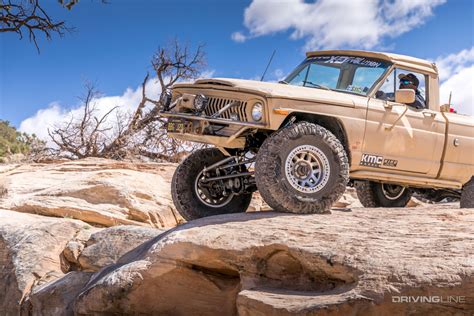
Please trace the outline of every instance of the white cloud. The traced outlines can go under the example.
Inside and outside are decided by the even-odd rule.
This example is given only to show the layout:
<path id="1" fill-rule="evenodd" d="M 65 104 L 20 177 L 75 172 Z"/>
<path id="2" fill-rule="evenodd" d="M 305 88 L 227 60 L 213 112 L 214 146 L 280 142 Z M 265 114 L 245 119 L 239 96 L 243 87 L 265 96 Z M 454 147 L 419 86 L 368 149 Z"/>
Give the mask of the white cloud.
<path id="1" fill-rule="evenodd" d="M 231 34 L 231 39 L 236 42 L 238 43 L 242 43 L 246 41 L 247 39 L 247 37 L 240 32 L 235 32 Z"/>
<path id="2" fill-rule="evenodd" d="M 465 67 L 474 63 L 474 46 L 469 49 L 465 49 L 457 53 L 454 53 L 447 56 L 443 56 L 436 58 L 435 62 L 438 68 L 441 80 L 445 80 L 449 78 L 454 74 L 459 72 Z"/>
<path id="3" fill-rule="evenodd" d="M 204 71 L 200 74 L 199 79 L 204 78 L 202 79 L 211 78 L 214 76 L 215 72 L 215 70 L 207 70 L 205 71 Z"/>
<path id="4" fill-rule="evenodd" d="M 69 109 L 57 102 L 53 102 L 46 107 L 37 111 L 35 115 L 26 119 L 21 122 L 19 130 L 31 134 L 35 134 L 40 138 L 49 141 L 48 129 L 66 122 L 70 121 L 71 117 L 77 118 L 81 116 L 84 109 L 83 105 L 78 105 Z M 141 86 L 135 89 L 127 88 L 125 92 L 119 96 L 100 96 L 91 101 L 96 105 L 98 118 L 102 116 L 112 109 L 117 106 L 119 112 L 124 114 L 133 112 L 141 99 Z M 153 79 L 148 81 L 146 88 L 147 96 L 153 99 L 158 98 L 161 89 L 156 80 Z M 116 114 L 110 114 L 108 124 L 113 124 L 116 119 Z"/>
<path id="5" fill-rule="evenodd" d="M 474 116 L 474 65 L 464 68 L 445 81 L 441 83 L 440 90 L 440 98 L 441 104 L 447 104 L 449 99 L 450 92 L 452 92 L 452 96 L 451 103 L 453 108 L 459 113 Z"/>
<path id="6" fill-rule="evenodd" d="M 440 104 L 447 104 L 449 100 L 449 96 L 452 91 L 452 96 L 451 103 L 453 108 L 459 113 L 463 114 L 474 115 L 474 45 L 473 47 L 445 56 L 438 57 L 435 61 L 438 69 L 440 80 Z"/>
<path id="7" fill-rule="evenodd" d="M 248 30 L 248 35 L 237 32 L 231 35 L 234 40 L 239 41 L 280 32 L 291 31 L 290 39 L 306 39 L 305 50 L 325 48 L 353 47 L 369 49 L 379 44 L 384 37 L 396 37 L 424 23 L 432 14 L 433 8 L 445 2 L 446 0 L 363 0 L 319 0 L 309 4 L 303 0 L 255 0 L 245 9 L 244 18 L 244 24 Z"/>
<path id="8" fill-rule="evenodd" d="M 36 134 L 40 138 L 46 140 L 48 136 L 47 129 L 49 127 L 53 124 L 57 122 L 61 122 L 66 114 L 66 110 L 62 109 L 60 104 L 56 102 L 52 102 L 46 109 L 42 109 L 38 110 L 34 116 L 22 121 L 19 130 L 31 134 Z"/>
<path id="9" fill-rule="evenodd" d="M 285 79 L 286 75 L 282 69 L 278 68 L 274 70 L 273 75 L 276 80 L 276 81 L 280 81 L 284 79 Z"/>
<path id="10" fill-rule="evenodd" d="M 71 108 L 67 108 L 58 102 L 52 102 L 46 107 L 37 111 L 33 116 L 26 119 L 21 122 L 19 130 L 31 134 L 35 133 L 38 137 L 51 143 L 47 130 L 57 126 L 70 121 L 72 117 L 77 118 L 81 117 L 84 107 L 81 103 Z M 128 87 L 123 94 L 119 96 L 100 96 L 95 98 L 92 102 L 96 105 L 97 113 L 97 117 L 101 117 L 117 106 L 117 113 L 125 114 L 129 114 L 133 113 L 141 100 L 142 96 L 142 89 L 141 85 L 134 89 Z M 156 78 L 150 78 L 146 86 L 146 93 L 148 98 L 157 100 L 161 92 L 161 87 Z M 113 127 L 117 119 L 116 113 L 112 113 L 108 118 L 107 124 Z M 200 78 L 208 78 L 213 77 L 215 70 L 207 70 L 202 72 Z"/>

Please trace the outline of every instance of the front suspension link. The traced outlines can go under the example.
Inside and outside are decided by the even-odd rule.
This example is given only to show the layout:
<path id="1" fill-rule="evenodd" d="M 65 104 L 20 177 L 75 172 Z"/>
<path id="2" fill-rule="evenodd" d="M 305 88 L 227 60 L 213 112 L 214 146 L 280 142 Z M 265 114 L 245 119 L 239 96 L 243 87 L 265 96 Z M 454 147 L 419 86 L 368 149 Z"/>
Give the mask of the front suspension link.
<path id="1" fill-rule="evenodd" d="M 221 180 L 233 178 L 238 177 L 242 177 L 251 176 L 255 174 L 252 172 L 245 172 L 241 173 L 231 174 L 222 176 L 207 178 L 200 180 L 202 183 L 206 183 L 208 182 Z"/>

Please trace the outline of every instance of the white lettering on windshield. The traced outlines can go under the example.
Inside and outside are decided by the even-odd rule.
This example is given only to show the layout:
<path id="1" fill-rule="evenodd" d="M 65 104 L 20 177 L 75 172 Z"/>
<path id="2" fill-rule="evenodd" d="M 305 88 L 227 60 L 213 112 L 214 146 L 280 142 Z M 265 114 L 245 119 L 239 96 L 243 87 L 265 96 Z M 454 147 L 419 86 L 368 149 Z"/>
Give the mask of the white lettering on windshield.
<path id="1" fill-rule="evenodd" d="M 376 68 L 382 66 L 382 63 L 361 57 L 338 56 L 317 56 L 319 57 L 315 57 L 311 58 L 311 60 L 318 61 L 325 63 L 340 64 L 344 63 L 348 63 L 368 67 Z"/>

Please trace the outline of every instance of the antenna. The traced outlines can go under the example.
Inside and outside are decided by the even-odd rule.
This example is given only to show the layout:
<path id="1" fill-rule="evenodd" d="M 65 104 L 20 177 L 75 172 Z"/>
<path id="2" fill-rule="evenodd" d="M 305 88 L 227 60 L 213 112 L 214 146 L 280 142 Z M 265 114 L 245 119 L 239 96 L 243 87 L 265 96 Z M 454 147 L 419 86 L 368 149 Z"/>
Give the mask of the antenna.
<path id="1" fill-rule="evenodd" d="M 448 103 L 451 107 L 451 103 L 452 91 L 450 91 L 449 100 L 448 99 Z"/>
<path id="2" fill-rule="evenodd" d="M 267 65 L 265 70 L 264 73 L 263 73 L 261 78 L 260 81 L 264 81 L 263 80 L 267 71 L 269 67 L 276 52 L 276 50 L 274 50 Z"/>

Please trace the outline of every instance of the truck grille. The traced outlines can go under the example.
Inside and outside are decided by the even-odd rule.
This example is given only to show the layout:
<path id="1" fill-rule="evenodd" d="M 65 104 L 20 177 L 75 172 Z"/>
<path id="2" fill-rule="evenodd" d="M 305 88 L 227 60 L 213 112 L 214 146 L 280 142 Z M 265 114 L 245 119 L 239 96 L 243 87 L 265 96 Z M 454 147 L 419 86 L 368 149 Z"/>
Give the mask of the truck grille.
<path id="1" fill-rule="evenodd" d="M 209 98 L 209 103 L 205 111 L 206 116 L 211 116 L 226 105 L 232 102 L 237 102 L 237 105 L 232 107 L 221 115 L 220 118 L 230 119 L 232 113 L 236 113 L 239 117 L 239 121 L 248 121 L 247 119 L 246 108 L 247 102 L 240 101 L 236 100 L 212 97 Z"/>

